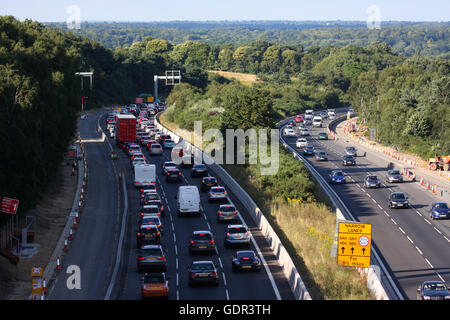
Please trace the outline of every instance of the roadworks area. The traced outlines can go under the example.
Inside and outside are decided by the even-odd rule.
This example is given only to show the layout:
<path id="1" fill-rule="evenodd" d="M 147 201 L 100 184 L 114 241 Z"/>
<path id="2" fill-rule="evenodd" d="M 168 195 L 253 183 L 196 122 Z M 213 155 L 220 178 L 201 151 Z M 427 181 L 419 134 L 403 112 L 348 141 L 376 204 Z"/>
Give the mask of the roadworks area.
<path id="1" fill-rule="evenodd" d="M 34 229 L 35 231 L 34 243 L 39 244 L 36 254 L 29 258 L 21 258 L 17 265 L 12 264 L 7 258 L 0 256 L 0 299 L 5 300 L 26 300 L 30 297 L 32 288 L 31 269 L 34 267 L 42 267 L 44 270 L 50 259 L 52 254 L 66 223 L 68 217 L 71 211 L 74 199 L 77 189 L 78 176 L 78 170 L 75 171 L 77 174 L 72 175 L 72 160 L 66 159 L 60 164 L 58 178 L 49 187 L 47 191 L 35 208 L 30 210 L 23 215 L 36 217 Z"/>

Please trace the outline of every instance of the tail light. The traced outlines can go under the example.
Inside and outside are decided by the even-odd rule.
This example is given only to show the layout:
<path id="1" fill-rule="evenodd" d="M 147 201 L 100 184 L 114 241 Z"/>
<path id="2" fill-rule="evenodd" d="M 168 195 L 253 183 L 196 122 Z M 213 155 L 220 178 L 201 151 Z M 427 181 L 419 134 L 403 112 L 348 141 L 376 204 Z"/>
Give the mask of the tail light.
<path id="1" fill-rule="evenodd" d="M 214 243 L 214 240 L 212 240 L 210 241 L 208 242 L 212 244 Z"/>
<path id="2" fill-rule="evenodd" d="M 159 257 L 158 256 L 158 260 L 164 260 L 166 258 L 163 256 Z"/>
<path id="3" fill-rule="evenodd" d="M 190 243 L 193 244 L 196 242 L 193 240 L 191 240 Z"/>
<path id="4" fill-rule="evenodd" d="M 195 277 L 197 274 L 193 272 L 190 272 L 190 276 L 193 277 Z"/>
<path id="5" fill-rule="evenodd" d="M 230 236 L 230 233 L 228 231 L 226 235 L 229 236 Z"/>
<path id="6" fill-rule="evenodd" d="M 167 175 L 170 176 L 170 173 L 168 171 Z"/>
<path id="7" fill-rule="evenodd" d="M 145 260 L 145 258 L 143 257 L 138 257 L 138 260 L 142 261 L 140 260 Z"/>
<path id="8" fill-rule="evenodd" d="M 249 257 L 244 257 L 241 259 L 245 260 L 249 260 Z"/>
<path id="9" fill-rule="evenodd" d="M 217 214 L 222 215 L 222 212 L 220 211 L 217 212 L 219 213 Z"/>
<path id="10" fill-rule="evenodd" d="M 225 190 L 224 194 L 227 195 L 227 192 Z"/>
<path id="11" fill-rule="evenodd" d="M 181 172 L 177 173 L 180 175 L 181 175 Z"/>
<path id="12" fill-rule="evenodd" d="M 159 236 L 160 234 L 160 232 L 158 232 L 155 234 Z"/>
<path id="13" fill-rule="evenodd" d="M 237 210 L 235 210 L 234 213 L 237 214 Z"/>
<path id="14" fill-rule="evenodd" d="M 161 224 L 158 224 L 157 227 L 160 228 L 161 226 Z"/>
<path id="15" fill-rule="evenodd" d="M 214 194 L 212 192 L 208 193 L 212 196 Z"/>
<path id="16" fill-rule="evenodd" d="M 140 190 L 141 194 L 143 191 L 142 187 Z"/>
<path id="17" fill-rule="evenodd" d="M 141 233 L 137 233 L 137 236 L 141 236 Z"/>
<path id="18" fill-rule="evenodd" d="M 215 277 L 217 276 L 217 273 L 215 272 L 213 272 L 209 274 L 212 276 Z"/>

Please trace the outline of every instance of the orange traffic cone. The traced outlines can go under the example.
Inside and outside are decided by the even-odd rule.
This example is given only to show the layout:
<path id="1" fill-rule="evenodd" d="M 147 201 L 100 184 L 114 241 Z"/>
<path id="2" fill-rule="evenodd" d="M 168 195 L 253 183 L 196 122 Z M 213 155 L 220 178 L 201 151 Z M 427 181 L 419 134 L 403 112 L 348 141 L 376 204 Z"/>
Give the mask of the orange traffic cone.
<path id="1" fill-rule="evenodd" d="M 66 251 L 68 250 L 68 242 L 67 237 L 64 241 L 64 245 L 63 250 Z"/>
<path id="2" fill-rule="evenodd" d="M 46 280 L 47 279 L 43 278 L 43 286 L 42 284 L 43 289 L 43 293 L 46 294 L 47 294 Z"/>
<path id="3" fill-rule="evenodd" d="M 60 259 L 61 258 L 57 257 L 56 267 L 56 271 L 60 271 L 62 269 L 60 261 Z"/>

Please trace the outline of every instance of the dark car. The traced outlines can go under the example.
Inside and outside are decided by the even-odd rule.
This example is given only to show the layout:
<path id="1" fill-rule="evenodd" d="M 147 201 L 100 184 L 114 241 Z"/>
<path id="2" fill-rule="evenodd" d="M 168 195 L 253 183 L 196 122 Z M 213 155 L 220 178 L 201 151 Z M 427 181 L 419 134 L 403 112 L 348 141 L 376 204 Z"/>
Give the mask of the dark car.
<path id="1" fill-rule="evenodd" d="M 315 153 L 315 157 L 317 161 L 326 161 L 328 160 L 328 156 L 327 155 L 324 151 L 316 151 Z"/>
<path id="2" fill-rule="evenodd" d="M 333 184 L 336 183 L 346 183 L 346 179 L 342 170 L 338 169 L 339 170 L 332 170 L 329 176 L 329 182 Z"/>
<path id="3" fill-rule="evenodd" d="M 311 145 L 306 145 L 303 150 L 303 154 L 306 155 L 314 155 L 315 150 L 313 146 Z"/>
<path id="4" fill-rule="evenodd" d="M 191 265 L 188 268 L 188 273 L 189 277 L 188 279 L 189 285 L 200 284 L 209 284 L 218 285 L 219 281 L 217 269 L 212 261 L 193 261 Z"/>
<path id="5" fill-rule="evenodd" d="M 430 216 L 433 219 L 446 219 L 450 218 L 450 210 L 446 202 L 437 202 L 432 204 Z"/>
<path id="6" fill-rule="evenodd" d="M 140 218 L 140 224 L 143 225 L 154 225 L 158 227 L 158 228 L 162 235 L 163 233 L 163 228 L 162 223 L 160 219 L 157 215 L 149 214 L 143 214 L 145 215 Z"/>
<path id="7" fill-rule="evenodd" d="M 395 182 L 399 182 L 399 183 L 403 182 L 403 177 L 400 171 L 401 170 L 389 170 L 387 174 L 386 182 L 391 182 L 389 183 Z"/>
<path id="8" fill-rule="evenodd" d="M 328 134 L 324 132 L 320 133 L 318 135 L 318 140 L 328 140 Z"/>
<path id="9" fill-rule="evenodd" d="M 350 155 L 344 155 L 343 158 L 342 163 L 344 166 L 351 165 L 356 165 L 356 161 L 354 157 Z"/>
<path id="10" fill-rule="evenodd" d="M 177 168 L 167 168 L 166 173 L 166 182 L 170 182 L 174 181 L 178 182 L 182 181 L 181 171 Z"/>
<path id="11" fill-rule="evenodd" d="M 253 250 L 246 250 L 244 251 L 239 251 L 235 252 L 232 258 L 232 270 L 233 272 L 242 271 L 260 271 L 261 269 L 261 261 Z"/>
<path id="12" fill-rule="evenodd" d="M 154 192 L 146 192 L 141 195 L 141 205 L 145 205 L 148 204 L 148 201 L 155 200 L 161 200 L 159 195 L 156 191 Z"/>
<path id="13" fill-rule="evenodd" d="M 444 282 L 440 281 L 425 281 L 418 287 L 417 292 L 417 300 L 450 300 L 450 294 L 449 289 Z"/>
<path id="14" fill-rule="evenodd" d="M 408 203 L 407 196 L 402 192 L 393 192 L 389 197 L 389 208 L 393 209 L 396 208 L 406 208 L 410 205 Z"/>
<path id="15" fill-rule="evenodd" d="M 209 191 L 211 187 L 216 186 L 218 185 L 218 181 L 215 177 L 209 176 L 207 176 L 202 179 L 200 188 L 202 192 L 207 192 Z"/>
<path id="16" fill-rule="evenodd" d="M 148 270 L 166 272 L 166 260 L 163 249 L 162 249 L 161 245 L 143 245 L 140 249 L 138 254 L 137 263 L 138 272 L 143 272 Z"/>
<path id="17" fill-rule="evenodd" d="M 365 188 L 379 188 L 381 187 L 381 183 L 377 177 L 376 175 L 367 175 L 364 181 L 364 184 Z"/>
<path id="18" fill-rule="evenodd" d="M 170 161 L 165 161 L 162 166 L 162 174 L 164 175 L 166 174 L 168 169 L 171 168 L 175 168 L 178 166 L 174 163 L 176 162 Z"/>
<path id="19" fill-rule="evenodd" d="M 189 244 L 189 252 L 190 254 L 199 253 L 204 253 L 215 254 L 216 252 L 216 247 L 213 235 L 210 231 L 194 231 L 191 236 L 191 238 Z"/>
<path id="20" fill-rule="evenodd" d="M 204 176 L 208 175 L 208 170 L 205 164 L 194 164 L 191 172 L 193 177 L 194 176 Z"/>
<path id="21" fill-rule="evenodd" d="M 138 231 L 137 236 L 137 246 L 140 247 L 143 245 L 150 244 L 159 244 L 161 241 L 161 234 L 157 226 L 153 225 L 141 225 L 141 226 Z"/>
<path id="22" fill-rule="evenodd" d="M 171 140 L 171 136 L 168 134 L 164 134 L 160 135 L 158 142 L 162 145 L 165 140 Z"/>

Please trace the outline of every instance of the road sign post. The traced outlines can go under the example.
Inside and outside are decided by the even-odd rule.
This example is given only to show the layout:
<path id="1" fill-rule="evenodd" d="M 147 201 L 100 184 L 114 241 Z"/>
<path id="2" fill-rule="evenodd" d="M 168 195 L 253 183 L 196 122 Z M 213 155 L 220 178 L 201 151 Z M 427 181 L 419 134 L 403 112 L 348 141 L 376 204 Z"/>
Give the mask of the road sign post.
<path id="1" fill-rule="evenodd" d="M 339 265 L 354 267 L 370 267 L 371 247 L 372 228 L 371 224 L 367 224 L 352 222 L 339 222 L 338 233 L 338 239 L 337 260 Z"/>

